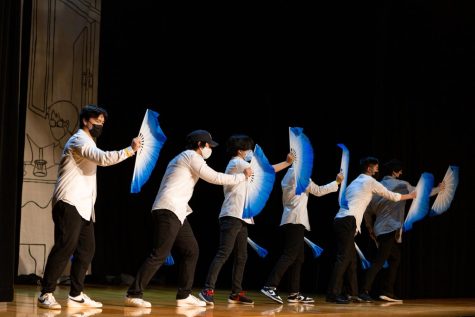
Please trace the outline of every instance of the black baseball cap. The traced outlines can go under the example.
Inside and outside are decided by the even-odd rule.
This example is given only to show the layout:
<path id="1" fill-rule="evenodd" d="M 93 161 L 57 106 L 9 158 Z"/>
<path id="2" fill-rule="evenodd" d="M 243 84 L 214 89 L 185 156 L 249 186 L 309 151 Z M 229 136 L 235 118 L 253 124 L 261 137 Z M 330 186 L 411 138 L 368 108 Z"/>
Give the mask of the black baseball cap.
<path id="1" fill-rule="evenodd" d="M 211 147 L 215 147 L 219 145 L 217 142 L 213 141 L 211 135 L 208 131 L 204 130 L 196 130 L 188 134 L 186 138 L 187 142 L 199 142 L 197 141 L 207 142 Z"/>

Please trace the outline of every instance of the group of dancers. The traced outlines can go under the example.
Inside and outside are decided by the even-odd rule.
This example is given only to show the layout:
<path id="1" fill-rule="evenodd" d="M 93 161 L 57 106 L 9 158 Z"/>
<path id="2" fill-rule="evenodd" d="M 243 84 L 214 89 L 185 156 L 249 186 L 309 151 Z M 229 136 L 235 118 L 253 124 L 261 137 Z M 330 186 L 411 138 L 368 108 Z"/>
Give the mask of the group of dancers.
<path id="1" fill-rule="evenodd" d="M 231 158 L 223 174 L 205 164 L 217 144 L 206 130 L 195 130 L 187 135 L 185 149 L 168 163 L 152 208 L 152 221 L 154 236 L 152 250 L 139 269 L 124 298 L 124 306 L 151 308 L 151 303 L 143 299 L 144 291 L 173 248 L 179 255 L 176 303 L 177 307 L 214 305 L 215 285 L 222 266 L 234 251 L 231 292 L 228 298 L 229 303 L 251 305 L 255 302 L 243 292 L 242 283 L 247 254 L 248 225 L 253 223 L 253 218 L 242 218 L 246 196 L 246 180 L 253 175 L 251 161 L 255 144 L 251 137 L 242 134 L 232 135 L 227 142 L 227 152 Z M 385 291 L 380 297 L 384 300 L 397 301 L 392 290 L 399 260 L 399 245 L 405 205 L 397 202 L 414 198 L 416 194 L 412 186 L 398 179 L 402 173 L 402 165 L 393 163 L 389 173 L 380 184 L 373 176 L 380 169 L 377 158 L 368 157 L 361 160 L 361 173 L 346 189 L 346 200 L 336 215 L 333 224 L 336 237 L 337 253 L 326 297 L 327 301 L 341 304 L 372 301 L 369 292 L 375 276 L 385 261 L 389 260 L 391 272 Z M 96 166 L 110 166 L 133 156 L 142 147 L 140 138 L 133 138 L 130 147 L 117 151 L 103 151 L 96 146 L 95 139 L 100 135 L 107 116 L 107 111 L 94 105 L 88 105 L 81 109 L 78 130 L 66 143 L 59 166 L 58 177 L 53 196 L 54 245 L 48 257 L 37 305 L 46 309 L 62 309 L 53 294 L 60 276 L 73 254 L 70 276 L 71 285 L 66 305 L 70 307 L 83 307 L 100 308 L 103 304 L 90 298 L 83 292 L 85 275 L 94 255 L 95 244 L 93 223 L 96 194 Z M 275 173 L 288 169 L 281 182 L 283 194 L 283 211 L 281 223 L 284 241 L 282 253 L 262 288 L 261 293 L 276 302 L 283 303 L 278 291 L 279 284 L 286 271 L 290 276 L 290 286 L 287 301 L 291 303 L 313 303 L 314 299 L 300 293 L 300 273 L 304 258 L 304 231 L 310 229 L 307 207 L 309 194 L 320 196 L 337 191 L 344 177 L 340 171 L 335 180 L 324 186 L 319 186 L 312 181 L 302 193 L 296 194 L 295 168 L 291 166 L 295 159 L 294 154 L 288 153 L 285 161 L 272 165 Z M 200 249 L 187 216 L 193 212 L 188 203 L 199 179 L 224 187 L 224 200 L 219 217 L 220 236 L 218 250 L 209 268 L 204 286 L 196 298 L 191 292 Z M 360 229 L 366 209 L 376 216 L 375 222 L 371 216 L 365 217 L 371 235 L 379 245 L 376 261 L 366 275 L 362 290 L 358 288 L 356 274 L 356 258 L 354 238 Z M 343 276 L 348 276 L 348 293 L 342 294 Z M 434 189 L 434 193 L 444 189 L 442 185 Z"/>

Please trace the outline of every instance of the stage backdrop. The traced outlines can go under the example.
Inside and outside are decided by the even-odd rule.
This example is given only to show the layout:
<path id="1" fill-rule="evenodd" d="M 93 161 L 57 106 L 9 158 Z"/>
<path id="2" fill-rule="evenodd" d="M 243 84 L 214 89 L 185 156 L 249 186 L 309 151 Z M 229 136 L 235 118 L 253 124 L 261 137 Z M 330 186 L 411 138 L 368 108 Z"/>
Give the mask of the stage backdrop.
<path id="1" fill-rule="evenodd" d="M 78 112 L 85 104 L 97 102 L 97 89 L 99 42 L 99 31 L 101 0 L 33 0 L 32 13 L 29 70 L 24 158 L 21 227 L 18 274 L 30 274 L 43 275 L 47 257 L 54 241 L 51 211 L 52 195 L 57 175 L 57 166 L 65 143 L 78 127 Z"/>

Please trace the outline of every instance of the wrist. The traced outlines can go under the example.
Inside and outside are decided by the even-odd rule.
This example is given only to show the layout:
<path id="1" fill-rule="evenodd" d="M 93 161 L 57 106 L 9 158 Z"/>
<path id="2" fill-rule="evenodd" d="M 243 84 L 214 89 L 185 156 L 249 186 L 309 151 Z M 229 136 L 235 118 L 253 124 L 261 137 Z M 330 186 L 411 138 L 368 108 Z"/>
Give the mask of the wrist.
<path id="1" fill-rule="evenodd" d="M 124 150 L 127 156 L 129 157 L 135 155 L 135 153 L 136 151 L 130 146 L 128 147 Z"/>

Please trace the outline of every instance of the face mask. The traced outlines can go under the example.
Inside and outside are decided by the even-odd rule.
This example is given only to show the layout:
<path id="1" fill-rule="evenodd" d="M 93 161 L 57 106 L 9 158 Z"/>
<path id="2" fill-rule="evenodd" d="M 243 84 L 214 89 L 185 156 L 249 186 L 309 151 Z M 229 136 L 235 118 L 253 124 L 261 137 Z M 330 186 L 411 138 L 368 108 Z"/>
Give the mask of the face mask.
<path id="1" fill-rule="evenodd" d="M 93 123 L 93 127 L 89 131 L 92 137 L 97 138 L 101 135 L 103 127 L 102 125 L 94 124 Z"/>
<path id="2" fill-rule="evenodd" d="M 212 149 L 208 147 L 205 147 L 201 149 L 202 153 L 202 157 L 205 159 L 207 159 L 211 156 L 212 152 Z"/>
<path id="3" fill-rule="evenodd" d="M 253 156 L 253 152 L 252 150 L 248 150 L 248 152 L 247 150 L 244 158 L 245 161 L 250 162 L 252 160 Z"/>

